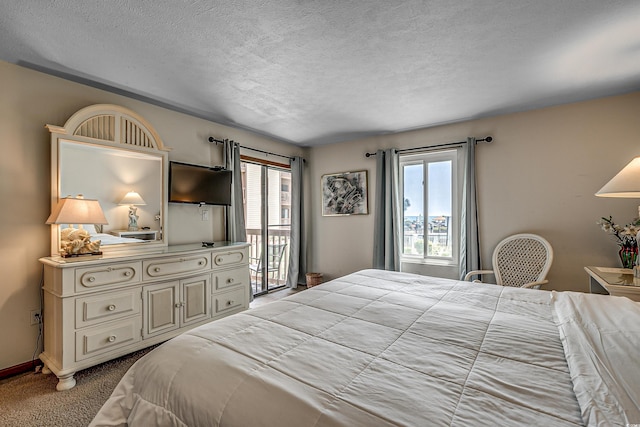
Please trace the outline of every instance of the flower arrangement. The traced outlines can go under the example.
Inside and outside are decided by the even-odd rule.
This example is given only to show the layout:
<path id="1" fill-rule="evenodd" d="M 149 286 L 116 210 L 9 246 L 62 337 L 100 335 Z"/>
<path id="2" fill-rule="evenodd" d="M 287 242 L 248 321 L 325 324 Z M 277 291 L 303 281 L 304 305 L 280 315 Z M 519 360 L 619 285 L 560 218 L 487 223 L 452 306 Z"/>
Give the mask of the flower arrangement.
<path id="1" fill-rule="evenodd" d="M 630 224 L 623 226 L 617 224 L 613 222 L 613 219 L 610 215 L 609 218 L 602 217 L 600 221 L 597 222 L 605 232 L 614 236 L 618 245 L 620 246 L 619 255 L 624 268 L 633 268 L 634 265 L 638 256 L 638 247 L 636 237 L 640 229 L 640 218 L 636 219 Z"/>
<path id="2" fill-rule="evenodd" d="M 640 219 L 636 219 L 630 224 L 623 226 L 614 223 L 611 215 L 608 219 L 603 217 L 596 223 L 601 226 L 603 230 L 609 234 L 611 234 L 616 238 L 617 242 L 620 246 L 623 246 L 636 243 L 636 236 L 640 229 Z"/>

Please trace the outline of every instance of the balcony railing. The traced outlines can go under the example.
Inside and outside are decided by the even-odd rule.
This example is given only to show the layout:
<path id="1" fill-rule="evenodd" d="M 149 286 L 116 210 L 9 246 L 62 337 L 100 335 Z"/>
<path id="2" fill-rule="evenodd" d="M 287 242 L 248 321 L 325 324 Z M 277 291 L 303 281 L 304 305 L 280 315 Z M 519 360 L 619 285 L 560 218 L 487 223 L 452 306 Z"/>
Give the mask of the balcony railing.
<path id="1" fill-rule="evenodd" d="M 267 288 L 265 289 L 262 284 L 262 275 L 259 271 L 257 275 L 251 270 L 251 282 L 254 295 L 267 292 L 272 289 L 282 286 L 286 283 L 286 278 L 289 262 L 290 230 L 290 226 L 279 226 L 275 227 L 270 227 L 268 231 L 268 246 L 275 246 L 286 245 L 278 271 L 270 271 L 267 276 Z M 259 258 L 262 253 L 263 241 L 261 229 L 246 229 L 247 241 L 250 245 L 250 263 L 257 266 Z"/>

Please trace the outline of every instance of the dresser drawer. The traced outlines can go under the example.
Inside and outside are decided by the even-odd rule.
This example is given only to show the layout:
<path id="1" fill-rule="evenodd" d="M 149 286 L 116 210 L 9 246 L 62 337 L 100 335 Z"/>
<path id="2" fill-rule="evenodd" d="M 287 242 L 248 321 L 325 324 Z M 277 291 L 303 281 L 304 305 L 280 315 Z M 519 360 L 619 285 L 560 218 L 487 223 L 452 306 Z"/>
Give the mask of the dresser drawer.
<path id="1" fill-rule="evenodd" d="M 139 316 L 127 319 L 82 330 L 76 331 L 76 361 L 79 361 L 113 351 L 125 346 L 141 341 L 141 320 Z"/>
<path id="2" fill-rule="evenodd" d="M 247 289 L 244 286 L 230 291 L 213 294 L 213 315 L 215 316 L 226 312 L 235 310 L 243 307 L 246 308 Z"/>
<path id="3" fill-rule="evenodd" d="M 95 296 L 82 297 L 76 299 L 76 328 L 80 328 L 106 321 L 116 320 L 121 318 L 140 313 L 141 303 L 141 293 L 139 289 L 135 290 L 132 289 L 102 294 Z"/>
<path id="4" fill-rule="evenodd" d="M 226 289 L 231 287 L 236 286 L 243 284 L 248 286 L 249 280 L 248 270 L 245 266 L 244 268 L 232 269 L 213 273 L 214 290 Z"/>
<path id="5" fill-rule="evenodd" d="M 226 266 L 231 266 L 246 263 L 248 263 L 248 260 L 246 256 L 245 251 L 228 251 L 230 252 L 216 253 L 213 254 L 213 262 L 215 266 L 225 267 Z"/>
<path id="6" fill-rule="evenodd" d="M 203 271 L 210 269 L 210 254 L 206 253 L 201 255 L 159 259 L 143 261 L 144 278 L 149 279 L 187 273 Z"/>
<path id="7" fill-rule="evenodd" d="M 118 263 L 81 268 L 76 269 L 75 274 L 75 288 L 76 292 L 82 292 L 112 288 L 128 285 L 141 281 L 141 262 L 129 262 L 127 263 Z"/>

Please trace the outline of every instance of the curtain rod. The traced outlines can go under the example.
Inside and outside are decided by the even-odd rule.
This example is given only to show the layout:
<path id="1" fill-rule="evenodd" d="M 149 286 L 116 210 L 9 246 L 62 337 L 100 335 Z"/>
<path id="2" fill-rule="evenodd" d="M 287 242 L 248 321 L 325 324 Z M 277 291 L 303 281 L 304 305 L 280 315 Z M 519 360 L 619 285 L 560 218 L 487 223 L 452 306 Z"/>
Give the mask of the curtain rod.
<path id="1" fill-rule="evenodd" d="M 396 150 L 398 153 L 403 152 L 419 150 L 424 150 L 440 148 L 447 147 L 456 146 L 467 143 L 467 141 L 462 141 L 458 142 L 448 143 L 443 144 L 428 146 L 418 147 L 403 149 Z M 476 139 L 476 143 L 481 142 L 491 143 L 493 139 L 490 135 L 486 137 L 481 139 Z M 375 151 L 374 153 L 366 153 L 365 155 L 367 158 L 376 155 Z"/>
<path id="2" fill-rule="evenodd" d="M 293 157 L 279 154 L 254 148 L 243 146 L 239 144 L 241 148 L 257 152 L 263 153 L 263 154 L 276 156 L 292 160 L 295 158 Z M 220 144 L 224 143 L 226 141 L 233 143 L 235 143 L 235 141 L 226 139 L 224 140 L 219 140 L 209 136 L 208 141 L 213 143 Z"/>

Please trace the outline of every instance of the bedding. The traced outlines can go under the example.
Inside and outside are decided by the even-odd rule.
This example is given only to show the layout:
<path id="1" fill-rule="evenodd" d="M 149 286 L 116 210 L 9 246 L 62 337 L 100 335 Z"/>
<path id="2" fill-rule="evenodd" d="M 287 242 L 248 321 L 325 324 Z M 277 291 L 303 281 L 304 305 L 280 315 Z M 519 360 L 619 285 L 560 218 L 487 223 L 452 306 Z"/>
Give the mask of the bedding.
<path id="1" fill-rule="evenodd" d="M 129 243 L 144 243 L 149 241 L 136 238 L 123 237 L 119 237 L 114 235 L 102 232 L 103 226 L 101 225 L 90 225 L 82 228 L 89 233 L 91 241 L 101 240 L 101 246 L 120 244 Z M 61 229 L 70 227 L 73 228 L 73 224 L 61 224 Z"/>
<path id="2" fill-rule="evenodd" d="M 637 320 L 639 306 L 623 298 L 590 295 L 587 299 L 574 294 L 496 286 L 377 270 L 363 270 L 247 311 L 193 329 L 156 348 L 132 366 L 92 422 L 92 426 L 130 425 L 135 426 L 409 426 L 529 425 L 552 426 L 619 425 L 638 422 L 639 389 L 637 360 L 639 337 L 636 329 L 619 333 L 626 321 L 605 322 L 601 317 Z M 618 370 L 600 362 L 620 338 L 626 342 L 609 361 L 614 364 L 624 361 Z M 601 340 L 593 322 L 602 326 L 607 338 Z M 636 370 L 625 382 L 629 369 Z"/>
<path id="3" fill-rule="evenodd" d="M 95 233 L 90 236 L 92 241 L 100 240 L 102 246 L 109 245 L 128 243 L 143 243 L 148 242 L 142 239 L 123 237 L 119 237 L 114 235 L 103 233 Z"/>
<path id="4" fill-rule="evenodd" d="M 91 237 L 91 241 L 101 240 L 101 246 L 120 244 L 131 243 L 144 243 L 148 241 L 136 238 L 125 237 L 121 237 L 111 234 L 103 232 L 103 225 L 96 224 L 92 226 L 87 226 L 86 229 L 89 233 Z"/>

